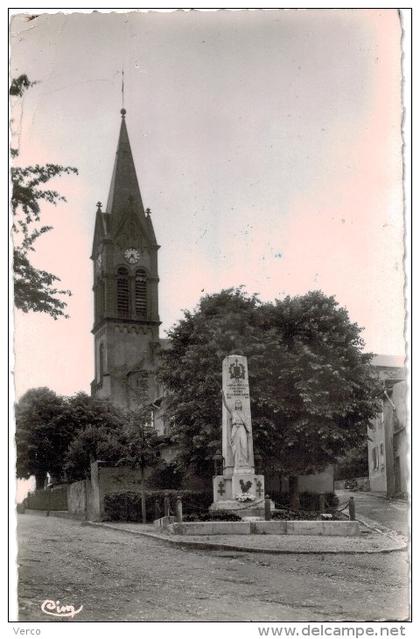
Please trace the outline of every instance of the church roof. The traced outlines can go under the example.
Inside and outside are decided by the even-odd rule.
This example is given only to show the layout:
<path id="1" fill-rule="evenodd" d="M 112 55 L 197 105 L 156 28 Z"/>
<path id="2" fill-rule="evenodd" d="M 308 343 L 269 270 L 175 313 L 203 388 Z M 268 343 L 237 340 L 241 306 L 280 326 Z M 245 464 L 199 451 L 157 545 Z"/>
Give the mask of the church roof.
<path id="1" fill-rule="evenodd" d="M 106 209 L 106 213 L 120 213 L 127 208 L 129 201 L 134 209 L 139 212 L 144 216 L 144 210 L 131 149 L 125 119 L 126 109 L 121 109 L 122 118 L 118 143 L 110 189 Z"/>
<path id="2" fill-rule="evenodd" d="M 404 356 L 395 356 L 391 355 L 375 354 L 372 360 L 371 364 L 376 367 L 389 367 L 391 368 L 404 367 L 405 360 Z"/>

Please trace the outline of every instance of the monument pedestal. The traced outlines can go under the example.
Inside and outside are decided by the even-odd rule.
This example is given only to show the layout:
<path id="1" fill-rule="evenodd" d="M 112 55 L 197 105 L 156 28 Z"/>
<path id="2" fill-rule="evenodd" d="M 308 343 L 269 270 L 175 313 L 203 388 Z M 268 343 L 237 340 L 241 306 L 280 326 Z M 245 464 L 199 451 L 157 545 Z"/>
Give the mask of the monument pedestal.
<path id="1" fill-rule="evenodd" d="M 210 511 L 217 511 L 221 510 L 235 512 L 242 515 L 256 515 L 263 514 L 264 510 L 264 476 L 245 471 L 244 473 L 239 472 L 235 473 L 230 477 L 219 475 L 213 477 L 213 496 L 214 501 L 210 507 Z"/>

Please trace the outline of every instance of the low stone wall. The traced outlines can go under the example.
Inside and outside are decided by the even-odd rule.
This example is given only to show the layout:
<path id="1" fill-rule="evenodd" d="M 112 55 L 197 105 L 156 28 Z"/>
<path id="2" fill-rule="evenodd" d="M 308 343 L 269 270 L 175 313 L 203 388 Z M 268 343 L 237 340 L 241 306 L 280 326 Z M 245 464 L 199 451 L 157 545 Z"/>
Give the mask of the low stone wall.
<path id="1" fill-rule="evenodd" d="M 89 480 L 80 480 L 82 481 L 75 482 L 69 485 L 67 489 L 67 493 L 68 511 L 71 516 L 78 519 L 87 519 L 87 489 L 88 491 L 87 482 Z"/>
<path id="2" fill-rule="evenodd" d="M 250 522 L 186 522 L 184 523 L 176 523 L 168 525 L 168 531 L 174 534 L 185 535 L 224 535 L 251 534 Z"/>
<path id="3" fill-rule="evenodd" d="M 158 530 L 167 529 L 169 525 L 175 522 L 175 517 L 173 516 L 165 516 L 158 519 L 154 520 L 153 524 L 156 529 Z"/>
<path id="4" fill-rule="evenodd" d="M 98 478 L 101 490 L 104 495 L 125 491 L 141 493 L 141 470 L 133 469 L 123 466 L 116 467 L 103 465 L 99 465 L 98 470 Z"/>
<path id="5" fill-rule="evenodd" d="M 169 524 L 167 528 L 168 532 L 178 535 L 242 535 L 257 534 L 280 535 L 303 535 L 326 536 L 360 536 L 360 530 L 358 521 L 325 521 L 281 520 L 275 521 L 236 522 L 191 522 L 175 523 Z"/>
<path id="6" fill-rule="evenodd" d="M 62 484 L 51 488 L 33 491 L 35 492 L 29 492 L 25 500 L 25 506 L 27 509 L 48 511 L 49 510 L 59 511 L 62 510 L 67 510 L 67 484 Z"/>

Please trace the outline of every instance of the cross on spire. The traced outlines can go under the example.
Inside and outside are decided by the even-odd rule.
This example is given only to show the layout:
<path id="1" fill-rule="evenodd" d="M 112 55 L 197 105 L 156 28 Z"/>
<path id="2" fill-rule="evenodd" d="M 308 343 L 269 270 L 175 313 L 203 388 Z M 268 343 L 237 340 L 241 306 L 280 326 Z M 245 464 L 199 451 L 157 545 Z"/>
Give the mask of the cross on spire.
<path id="1" fill-rule="evenodd" d="M 124 103 L 124 68 L 122 65 L 121 75 L 122 73 L 122 82 L 121 86 L 122 98 L 122 108 L 123 110 L 125 106 Z M 122 111 L 121 112 L 122 114 Z"/>

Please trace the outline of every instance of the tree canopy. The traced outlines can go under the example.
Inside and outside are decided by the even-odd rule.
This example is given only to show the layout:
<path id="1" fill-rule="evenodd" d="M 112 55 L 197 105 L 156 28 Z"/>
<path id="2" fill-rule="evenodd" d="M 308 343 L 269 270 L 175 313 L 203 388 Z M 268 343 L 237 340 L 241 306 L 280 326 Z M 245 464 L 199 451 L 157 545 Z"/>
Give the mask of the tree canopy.
<path id="1" fill-rule="evenodd" d="M 55 477 L 61 475 L 64 454 L 73 434 L 73 423 L 63 422 L 62 417 L 65 412 L 65 399 L 46 387 L 27 390 L 16 405 L 15 411 L 16 421 L 16 430 L 17 478 L 28 478 L 33 474 L 36 479 L 37 487 L 42 487 L 48 473 Z"/>
<path id="2" fill-rule="evenodd" d="M 16 405 L 17 476 L 22 479 L 35 475 L 38 487 L 43 485 L 47 473 L 55 480 L 66 478 L 72 480 L 82 479 L 89 473 L 91 459 L 102 459 L 108 461 L 117 461 L 125 452 L 123 430 L 125 422 L 123 414 L 109 403 L 94 399 L 82 392 L 70 397 L 59 396 L 48 388 L 36 388 L 26 392 Z"/>
<path id="3" fill-rule="evenodd" d="M 26 392 L 16 405 L 17 477 L 28 478 L 33 474 L 37 479 L 37 487 L 42 487 L 48 473 L 55 481 L 62 480 L 75 481 L 89 477 L 91 460 L 99 460 L 115 464 L 119 463 L 143 469 L 158 462 L 160 441 L 150 422 L 150 406 L 143 406 L 134 411 L 126 412 L 115 407 L 109 402 L 93 398 L 84 393 L 78 393 L 69 397 L 59 396 L 49 388 L 36 388 Z"/>
<path id="4" fill-rule="evenodd" d="M 70 291 L 58 288 L 56 284 L 60 281 L 57 276 L 44 270 L 34 267 L 30 260 L 30 253 L 35 250 L 34 243 L 42 235 L 51 230 L 51 226 L 41 224 L 41 203 L 47 203 L 55 205 L 67 199 L 54 189 L 43 188 L 46 183 L 65 174 L 77 174 L 77 168 L 55 164 L 36 165 L 23 167 L 15 165 L 11 167 L 11 177 L 12 187 L 11 206 L 13 218 L 12 228 L 14 241 L 13 260 L 15 305 L 24 312 L 33 311 L 46 313 L 55 319 L 66 316 L 66 303 L 61 296 L 70 295 Z M 36 83 L 23 74 L 11 82 L 10 95 L 21 99 L 24 92 Z M 16 159 L 19 154 L 17 149 L 11 148 L 11 156 Z"/>
<path id="5" fill-rule="evenodd" d="M 123 412 L 109 402 L 93 398 L 84 393 L 80 393 L 67 400 L 68 418 L 77 424 L 74 437 L 70 441 L 63 457 L 62 462 L 66 478 L 70 481 L 80 480 L 90 476 L 90 461 L 99 460 L 110 462 L 117 462 L 126 452 L 126 440 L 123 429 L 126 422 Z"/>
<path id="6" fill-rule="evenodd" d="M 255 295 L 248 295 L 241 289 L 230 289 L 203 297 L 194 312 L 185 311 L 183 319 L 169 331 L 172 348 L 162 354 L 161 380 L 168 390 L 170 410 L 175 419 L 173 438 L 179 448 L 181 461 L 202 476 L 210 476 L 212 472 L 212 456 L 221 446 L 221 413 L 222 361 L 227 354 L 244 354 L 248 359 L 252 420 L 255 452 L 262 456 L 265 469 L 273 469 L 292 476 L 319 471 L 366 438 L 366 424 L 378 412 L 380 387 L 374 377 L 370 364 L 372 354 L 364 353 L 360 327 L 350 321 L 347 311 L 339 306 L 335 299 L 317 291 L 264 304 Z"/>

